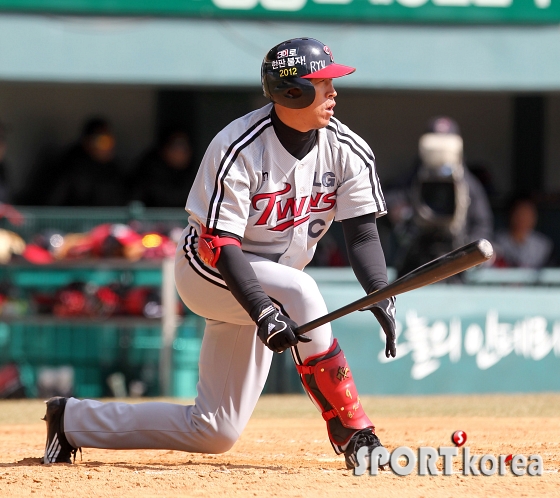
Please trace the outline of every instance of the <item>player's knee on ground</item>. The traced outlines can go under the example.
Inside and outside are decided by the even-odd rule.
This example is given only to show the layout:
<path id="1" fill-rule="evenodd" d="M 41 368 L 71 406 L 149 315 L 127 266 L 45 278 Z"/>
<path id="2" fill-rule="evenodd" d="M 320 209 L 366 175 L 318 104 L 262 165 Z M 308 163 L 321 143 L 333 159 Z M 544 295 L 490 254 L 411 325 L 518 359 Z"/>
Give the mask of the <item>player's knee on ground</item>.
<path id="1" fill-rule="evenodd" d="M 200 452 L 202 453 L 217 454 L 224 453 L 230 450 L 238 440 L 240 435 L 236 429 L 229 423 L 221 422 L 216 425 L 208 426 L 201 431 L 202 440 L 200 444 Z"/>
<path id="2" fill-rule="evenodd" d="M 220 434 L 222 435 L 217 435 L 211 439 L 206 442 L 206 447 L 203 451 L 204 453 L 215 454 L 219 454 L 224 453 L 230 450 L 234 445 L 238 438 L 239 437 L 231 437 L 228 435 Z"/>

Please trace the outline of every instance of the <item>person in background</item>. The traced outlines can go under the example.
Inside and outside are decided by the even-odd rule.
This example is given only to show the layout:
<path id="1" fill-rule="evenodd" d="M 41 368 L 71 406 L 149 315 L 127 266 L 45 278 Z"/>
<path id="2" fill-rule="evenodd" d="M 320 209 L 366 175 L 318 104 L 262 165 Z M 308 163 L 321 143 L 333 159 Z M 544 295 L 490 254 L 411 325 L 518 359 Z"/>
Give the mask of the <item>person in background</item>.
<path id="1" fill-rule="evenodd" d="M 119 206 L 124 204 L 124 184 L 120 168 L 115 158 L 115 148 L 116 142 L 114 134 L 108 121 L 102 118 L 91 118 L 84 124 L 80 138 L 62 157 L 58 165 L 52 169 L 57 172 L 58 178 L 48 198 L 48 205 L 65 206 Z"/>
<path id="2" fill-rule="evenodd" d="M 189 135 L 183 130 L 174 128 L 164 131 L 159 138 L 157 145 L 145 154 L 134 169 L 129 182 L 132 187 L 132 194 L 130 200 L 141 201 L 146 207 L 180 207 L 185 205 L 187 197 L 198 169 L 192 166 L 192 149 Z"/>
<path id="3" fill-rule="evenodd" d="M 493 231 L 493 214 L 485 191 L 481 183 L 465 166 L 463 150 L 463 140 L 457 123 L 449 117 L 441 116 L 430 119 L 426 132 L 419 139 L 418 156 L 412 176 L 406 183 L 387 193 L 387 200 L 397 248 L 393 263 L 401 276 L 438 257 L 469 242 L 482 238 L 491 239 Z"/>
<path id="4" fill-rule="evenodd" d="M 552 264 L 553 243 L 547 236 L 535 230 L 538 218 L 537 208 L 534 202 L 528 196 L 517 196 L 510 202 L 509 211 L 509 224 L 508 229 L 498 233 L 495 240 L 496 259 L 493 266 L 505 268 L 514 267 L 538 269 Z"/>

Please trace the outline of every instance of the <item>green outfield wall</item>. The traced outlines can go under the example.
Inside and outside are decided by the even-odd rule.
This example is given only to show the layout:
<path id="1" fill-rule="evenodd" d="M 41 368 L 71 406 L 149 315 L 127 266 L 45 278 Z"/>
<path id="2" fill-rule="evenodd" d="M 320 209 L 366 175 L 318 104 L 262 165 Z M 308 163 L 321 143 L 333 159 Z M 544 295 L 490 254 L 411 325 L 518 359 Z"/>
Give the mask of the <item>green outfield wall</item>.
<path id="1" fill-rule="evenodd" d="M 384 344 L 379 326 L 370 312 L 356 312 L 333 322 L 333 330 L 347 356 L 359 390 L 365 394 L 415 394 L 560 391 L 560 287 L 506 286 L 469 286 L 436 284 L 431 286 L 404 294 L 397 298 L 397 316 L 398 330 L 397 357 L 388 361 L 384 355 Z M 331 311 L 364 295 L 359 286 L 343 275 L 336 279 L 322 272 L 311 272 L 316 278 Z"/>
<path id="2" fill-rule="evenodd" d="M 179 16 L 258 19 L 272 20 L 276 19 L 367 22 L 394 21 L 401 22 L 503 23 L 556 23 L 560 21 L 560 2 L 549 0 L 0 0 L 0 10 L 23 12 L 36 12 L 111 15 L 162 16 Z"/>

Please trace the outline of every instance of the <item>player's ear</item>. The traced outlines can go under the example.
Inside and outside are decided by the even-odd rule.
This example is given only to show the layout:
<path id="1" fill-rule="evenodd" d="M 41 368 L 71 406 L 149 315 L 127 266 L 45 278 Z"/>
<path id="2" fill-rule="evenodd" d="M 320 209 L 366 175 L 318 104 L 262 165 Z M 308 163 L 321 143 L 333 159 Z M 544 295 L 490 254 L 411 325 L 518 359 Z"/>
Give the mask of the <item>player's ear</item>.
<path id="1" fill-rule="evenodd" d="M 299 88 L 291 88 L 287 93 L 291 98 L 296 99 L 302 96 L 303 93 L 301 89 Z"/>

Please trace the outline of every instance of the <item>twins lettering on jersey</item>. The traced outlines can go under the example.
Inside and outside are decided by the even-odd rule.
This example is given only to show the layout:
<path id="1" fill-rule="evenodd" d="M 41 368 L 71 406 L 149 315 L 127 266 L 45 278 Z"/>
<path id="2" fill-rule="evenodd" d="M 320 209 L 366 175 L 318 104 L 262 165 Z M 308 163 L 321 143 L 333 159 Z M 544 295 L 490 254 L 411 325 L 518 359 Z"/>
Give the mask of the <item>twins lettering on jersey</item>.
<path id="1" fill-rule="evenodd" d="M 292 190 L 292 185 L 285 182 L 285 186 L 280 190 L 272 192 L 258 194 L 252 197 L 252 207 L 257 211 L 262 210 L 262 213 L 254 226 L 264 226 L 273 224 L 276 218 L 276 225 L 268 229 L 272 231 L 284 231 L 289 228 L 303 224 L 310 219 L 312 213 L 326 212 L 333 209 L 336 204 L 336 191 L 327 193 L 323 192 L 317 192 L 310 195 L 299 198 L 288 196 Z"/>
<path id="2" fill-rule="evenodd" d="M 372 212 L 383 214 L 386 208 L 375 167 L 375 159 L 370 149 L 362 140 L 333 117 L 327 127 L 319 130 L 317 143 L 311 155 L 300 162 L 301 168 L 293 168 L 296 159 L 290 159 L 278 169 L 277 159 L 286 154 L 275 136 L 270 115 L 272 104 L 267 105 L 231 123 L 211 144 L 200 168 L 216 174 L 198 175 L 188 197 L 186 208 L 190 216 L 190 224 L 196 232 L 202 224 L 209 229 L 229 231 L 243 237 L 243 251 L 261 254 L 263 249 L 281 257 L 289 252 L 289 257 L 282 259 L 282 264 L 301 269 L 311 260 L 314 246 L 337 216 L 341 219 Z"/>

